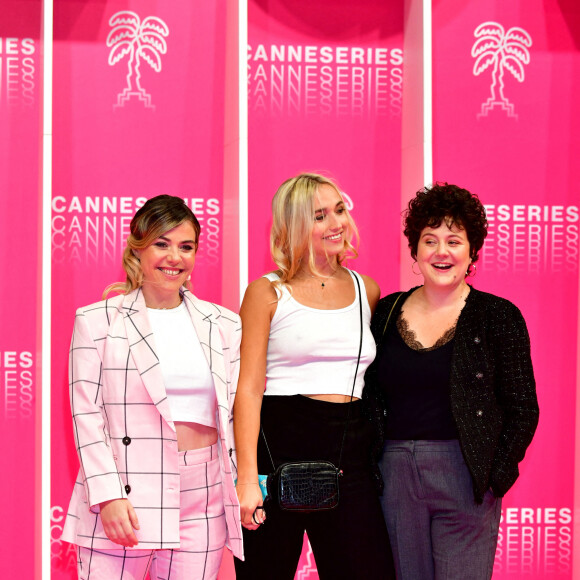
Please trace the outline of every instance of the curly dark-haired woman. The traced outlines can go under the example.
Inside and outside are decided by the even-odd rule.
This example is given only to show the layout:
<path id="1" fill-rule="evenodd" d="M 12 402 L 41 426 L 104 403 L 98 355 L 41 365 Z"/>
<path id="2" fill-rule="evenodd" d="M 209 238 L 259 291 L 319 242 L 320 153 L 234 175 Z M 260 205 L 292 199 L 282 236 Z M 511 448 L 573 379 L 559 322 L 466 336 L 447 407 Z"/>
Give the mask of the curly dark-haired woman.
<path id="1" fill-rule="evenodd" d="M 371 327 L 378 345 L 377 358 L 367 373 L 367 393 L 375 403 L 375 409 L 384 443 L 380 465 L 385 487 L 382 502 L 395 562 L 397 578 L 407 580 L 438 578 L 484 579 L 491 578 L 501 511 L 501 499 L 519 476 L 518 466 L 535 432 L 539 415 L 527 328 L 519 309 L 507 300 L 477 290 L 466 283 L 466 277 L 474 274 L 479 251 L 488 232 L 485 211 L 479 199 L 464 189 L 445 183 L 419 191 L 407 207 L 404 231 L 414 260 L 413 269 L 423 276 L 424 284 L 403 293 L 391 294 L 380 301 Z"/>

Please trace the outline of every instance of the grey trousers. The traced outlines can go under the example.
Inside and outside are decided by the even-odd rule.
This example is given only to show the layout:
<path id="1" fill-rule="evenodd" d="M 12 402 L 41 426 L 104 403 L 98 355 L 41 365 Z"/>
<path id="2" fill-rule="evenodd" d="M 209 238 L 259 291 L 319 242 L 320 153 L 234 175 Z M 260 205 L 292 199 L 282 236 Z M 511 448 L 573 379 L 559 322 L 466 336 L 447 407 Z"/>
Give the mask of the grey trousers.
<path id="1" fill-rule="evenodd" d="M 495 498 L 490 489 L 485 495 L 482 505 L 477 504 L 474 499 L 471 477 L 457 440 L 435 441 L 392 441 L 386 441 L 380 466 L 385 485 L 381 501 L 390 539 L 398 580 L 488 580 L 492 575 L 501 511 L 501 498 Z"/>

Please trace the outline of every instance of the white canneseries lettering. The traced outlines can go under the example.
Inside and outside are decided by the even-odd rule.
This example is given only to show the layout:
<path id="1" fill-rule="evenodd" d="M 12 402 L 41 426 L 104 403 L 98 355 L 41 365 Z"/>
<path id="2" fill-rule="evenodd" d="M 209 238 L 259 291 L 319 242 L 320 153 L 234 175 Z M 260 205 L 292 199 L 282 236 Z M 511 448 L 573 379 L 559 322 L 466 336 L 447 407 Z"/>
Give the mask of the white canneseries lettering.
<path id="1" fill-rule="evenodd" d="M 259 44 L 254 50 L 252 46 L 248 44 L 248 61 L 300 63 L 304 62 L 313 64 L 320 63 L 327 64 L 331 63 L 344 64 L 373 65 L 401 65 L 403 61 L 403 50 L 397 48 L 391 49 L 383 47 L 345 47 L 286 45 L 267 45 Z"/>
<path id="2" fill-rule="evenodd" d="M 403 73 L 402 68 L 398 67 L 391 68 L 390 89 L 390 100 L 391 112 L 393 116 L 400 116 L 402 112 L 402 93 Z"/>
<path id="3" fill-rule="evenodd" d="M 497 220 L 502 221 L 508 221 L 510 220 L 524 222 L 524 221 L 535 222 L 578 222 L 580 215 L 578 206 L 550 205 L 527 205 L 521 204 L 511 205 L 502 204 L 500 205 L 485 205 L 486 215 L 489 222 Z"/>
<path id="4" fill-rule="evenodd" d="M 30 55 L 34 54 L 35 50 L 34 40 L 31 38 L 25 38 L 21 39 L 17 38 L 6 38 L 0 37 L 0 55 L 17 55 L 19 54 Z"/>
<path id="5" fill-rule="evenodd" d="M 489 224 L 487 238 L 481 253 L 482 263 L 487 268 L 501 272 L 507 271 L 536 273 L 549 272 L 567 272 L 574 273 L 578 271 L 580 213 L 578 205 L 499 204 L 484 206 Z"/>
<path id="6" fill-rule="evenodd" d="M 28 368 L 32 367 L 33 363 L 32 353 L 25 351 L 20 352 L 16 351 L 5 351 L 0 353 L 0 368 Z"/>
<path id="7" fill-rule="evenodd" d="M 118 213 L 132 215 L 148 200 L 144 197 L 135 198 L 128 196 L 89 196 L 85 197 L 73 196 L 70 199 L 63 196 L 55 196 L 52 200 L 52 211 L 55 213 L 101 213 L 105 214 L 109 213 L 114 214 Z"/>
<path id="8" fill-rule="evenodd" d="M 482 105 L 478 118 L 487 117 L 493 109 L 497 108 L 516 120 L 518 119 L 514 106 L 504 94 L 506 73 L 510 73 L 520 84 L 525 80 L 524 66 L 530 63 L 530 54 L 529 49 L 532 45 L 532 38 L 525 30 L 519 27 L 512 27 L 506 31 L 500 23 L 488 21 L 481 24 L 474 30 L 475 41 L 471 50 L 471 56 L 476 59 L 473 68 L 473 73 L 476 77 L 489 69 L 491 75 L 490 96 Z"/>
<path id="9" fill-rule="evenodd" d="M 190 207 L 200 222 L 202 229 L 200 244 L 196 259 L 199 264 L 206 260 L 209 265 L 215 266 L 219 263 L 220 257 L 220 240 L 221 226 L 219 217 L 220 209 L 220 203 L 218 199 L 214 198 L 205 199 L 197 198 L 184 198 L 185 203 Z M 206 214 L 211 217 L 205 219 Z"/>
<path id="10" fill-rule="evenodd" d="M 53 569 L 73 571 L 76 569 L 76 545 L 65 542 L 61 539 L 66 512 L 62 506 L 52 506 L 51 510 L 50 549 L 52 565 Z"/>
<path id="11" fill-rule="evenodd" d="M 220 244 L 219 243 L 220 226 L 219 221 L 217 218 L 212 217 L 207 220 L 203 242 L 204 249 L 207 256 L 208 263 L 214 266 L 218 264 L 220 256 L 219 251 Z"/>
<path id="12" fill-rule="evenodd" d="M 34 102 L 34 90 L 35 86 L 34 79 L 35 65 L 34 60 L 30 57 L 25 57 L 22 61 L 22 100 L 24 105 L 31 106 Z"/>
<path id="13" fill-rule="evenodd" d="M 218 215 L 220 210 L 219 204 L 219 200 L 215 198 L 210 198 L 206 200 L 206 210 L 209 215 Z"/>
<path id="14" fill-rule="evenodd" d="M 122 108 L 132 99 L 141 103 L 147 108 L 155 110 L 155 106 L 151 103 L 151 96 L 142 85 L 142 73 L 140 69 L 142 62 L 146 63 L 157 73 L 161 72 L 162 68 L 161 56 L 167 53 L 167 43 L 165 39 L 169 34 L 169 29 L 166 23 L 156 16 L 148 16 L 142 20 L 138 14 L 132 11 L 123 10 L 115 13 L 109 20 L 110 31 L 105 44 L 111 49 L 109 53 L 108 64 L 114 66 L 126 58 L 128 71 L 126 77 L 127 85 L 123 91 L 117 95 L 117 101 L 113 109 Z"/>
<path id="15" fill-rule="evenodd" d="M 572 509 L 567 507 L 522 507 L 502 509 L 502 513 L 494 571 L 510 574 L 533 574 L 540 577 L 551 574 L 565 574 L 571 571 L 572 545 Z"/>
<path id="16" fill-rule="evenodd" d="M 401 48 L 371 47 L 343 47 L 287 45 L 267 45 L 260 44 L 255 47 L 248 46 L 248 71 L 250 106 L 253 111 L 266 113 L 371 117 L 369 116 L 400 116 L 402 99 L 402 72 L 403 52 Z"/>
<path id="17" fill-rule="evenodd" d="M 64 521 L 65 515 L 64 509 L 60 506 L 52 506 L 51 509 L 51 521 L 54 522 L 60 522 Z"/>
<path id="18" fill-rule="evenodd" d="M 0 37 L 0 106 L 4 105 L 29 107 L 35 103 L 35 76 L 37 65 L 34 58 L 36 47 L 33 38 L 24 38 Z"/>
<path id="19" fill-rule="evenodd" d="M 148 200 L 144 197 L 135 198 L 128 196 L 93 196 L 83 197 L 74 195 L 70 197 L 56 195 L 52 200 L 53 217 L 51 221 L 52 259 L 57 264 L 67 263 L 74 264 L 84 263 L 110 265 L 119 263 L 130 231 L 130 222 L 136 211 Z M 220 200 L 216 198 L 182 198 L 192 210 L 202 226 L 202 237 L 196 261 L 202 264 L 206 258 L 211 265 L 217 263 L 220 253 Z"/>
<path id="20" fill-rule="evenodd" d="M 33 379 L 33 354 L 29 351 L 16 351 L 6 350 L 0 353 L 0 387 L 2 391 L 2 413 L 5 420 L 32 419 L 34 406 Z"/>

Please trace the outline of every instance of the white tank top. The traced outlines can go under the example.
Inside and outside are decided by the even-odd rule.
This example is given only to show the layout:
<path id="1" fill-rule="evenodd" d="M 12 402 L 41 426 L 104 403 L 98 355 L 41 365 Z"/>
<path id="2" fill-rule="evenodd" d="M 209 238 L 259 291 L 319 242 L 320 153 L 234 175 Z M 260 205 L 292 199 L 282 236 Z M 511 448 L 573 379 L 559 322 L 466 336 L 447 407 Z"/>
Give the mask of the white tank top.
<path id="1" fill-rule="evenodd" d="M 148 315 L 155 339 L 155 343 L 173 421 L 193 422 L 210 427 L 216 427 L 216 415 L 217 403 L 212 374 L 184 302 L 176 308 L 165 310 L 148 308 Z"/>
<path id="2" fill-rule="evenodd" d="M 279 300 L 271 323 L 267 354 L 266 387 L 265 395 L 293 395 L 336 394 L 351 396 L 360 340 L 359 295 L 354 276 L 358 278 L 362 292 L 363 340 L 361 355 L 353 397 L 361 398 L 364 385 L 364 373 L 376 356 L 376 346 L 370 330 L 371 312 L 362 278 L 350 270 L 356 293 L 354 302 L 345 308 L 330 310 L 322 310 L 302 305 L 293 298 L 288 288 L 283 285 L 281 290 L 275 287 Z M 271 273 L 264 276 L 271 281 L 279 280 L 278 274 Z"/>

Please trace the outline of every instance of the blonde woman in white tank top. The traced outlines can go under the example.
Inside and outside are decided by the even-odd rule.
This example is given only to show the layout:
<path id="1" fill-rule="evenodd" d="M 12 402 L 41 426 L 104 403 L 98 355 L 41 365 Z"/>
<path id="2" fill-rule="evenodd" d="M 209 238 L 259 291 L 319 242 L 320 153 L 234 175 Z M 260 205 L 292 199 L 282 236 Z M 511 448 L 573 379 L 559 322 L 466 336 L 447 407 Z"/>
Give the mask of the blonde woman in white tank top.
<path id="1" fill-rule="evenodd" d="M 350 241 L 358 232 L 337 186 L 327 178 L 314 174 L 302 174 L 284 182 L 275 195 L 272 206 L 271 254 L 279 270 L 251 283 L 246 292 L 240 312 L 243 328 L 240 377 L 234 411 L 234 428 L 238 465 L 237 489 L 243 526 L 245 561 L 235 560 L 238 579 L 294 578 L 304 533 L 308 533 L 315 557 L 320 578 L 393 578 L 387 533 L 370 473 L 369 432 L 360 411 L 364 372 L 375 356 L 375 347 L 369 327 L 371 314 L 381 296 L 377 282 L 366 276 L 359 276 L 361 293 L 359 298 L 354 274 L 341 265 L 345 259 L 358 255 Z M 341 480 L 339 507 L 332 511 L 290 516 L 274 507 L 265 514 L 258 477 L 274 470 L 264 457 L 263 438 L 259 436 L 261 423 L 276 464 L 289 460 L 326 459 L 337 462 L 334 452 L 339 447 L 349 404 L 352 410 L 344 452 L 344 476 Z M 355 377 L 360 331 L 359 299 L 363 310 L 363 345 L 358 373 Z M 355 396 L 350 402 L 354 380 Z"/>

